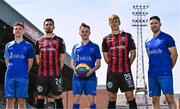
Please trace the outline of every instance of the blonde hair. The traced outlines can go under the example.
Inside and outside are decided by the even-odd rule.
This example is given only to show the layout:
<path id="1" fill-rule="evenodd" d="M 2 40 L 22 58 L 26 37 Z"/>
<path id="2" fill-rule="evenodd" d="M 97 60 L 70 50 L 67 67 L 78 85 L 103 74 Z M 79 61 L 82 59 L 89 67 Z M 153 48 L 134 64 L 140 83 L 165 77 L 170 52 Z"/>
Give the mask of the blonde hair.
<path id="1" fill-rule="evenodd" d="M 112 15 L 108 17 L 109 21 L 114 20 L 118 20 L 120 24 L 120 19 L 118 15 L 114 14 L 112 14 Z"/>

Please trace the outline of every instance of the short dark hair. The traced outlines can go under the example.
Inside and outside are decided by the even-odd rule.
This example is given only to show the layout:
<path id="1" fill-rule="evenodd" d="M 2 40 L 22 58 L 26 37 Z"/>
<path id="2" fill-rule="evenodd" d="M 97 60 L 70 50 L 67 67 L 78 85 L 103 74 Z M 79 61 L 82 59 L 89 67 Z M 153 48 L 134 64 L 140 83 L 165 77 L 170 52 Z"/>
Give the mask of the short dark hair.
<path id="1" fill-rule="evenodd" d="M 13 27 L 16 26 L 21 26 L 24 30 L 24 24 L 20 22 L 16 22 Z"/>
<path id="2" fill-rule="evenodd" d="M 49 21 L 53 22 L 54 25 L 54 22 L 52 18 L 46 18 L 44 21 L 44 25 L 45 23 L 45 22 Z"/>
<path id="3" fill-rule="evenodd" d="M 90 26 L 84 23 L 81 23 L 79 30 L 82 26 L 83 27 L 88 28 L 90 31 Z"/>
<path id="4" fill-rule="evenodd" d="M 152 16 L 152 18 L 151 16 L 149 20 L 155 19 L 159 21 L 160 23 L 160 18 L 157 16 Z"/>

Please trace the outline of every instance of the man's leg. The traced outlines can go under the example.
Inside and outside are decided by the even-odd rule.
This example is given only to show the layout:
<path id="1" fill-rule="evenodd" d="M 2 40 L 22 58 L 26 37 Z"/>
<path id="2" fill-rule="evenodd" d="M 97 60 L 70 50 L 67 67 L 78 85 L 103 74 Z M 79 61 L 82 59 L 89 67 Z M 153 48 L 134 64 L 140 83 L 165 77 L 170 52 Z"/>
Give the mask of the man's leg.
<path id="1" fill-rule="evenodd" d="M 137 109 L 137 105 L 135 99 L 133 92 L 134 91 L 126 91 L 125 94 L 127 100 L 129 104 L 129 108 L 132 109 Z"/>
<path id="2" fill-rule="evenodd" d="M 35 95 L 36 89 L 36 80 L 35 82 L 36 78 L 35 73 L 30 73 L 29 76 L 29 81 L 28 90 L 28 94 L 29 96 L 26 100 L 29 105 L 34 106 L 35 97 L 34 93 Z"/>
<path id="3" fill-rule="evenodd" d="M 24 99 L 28 97 L 28 79 L 24 78 L 17 78 L 16 81 L 16 94 L 18 105 L 18 109 L 25 109 L 26 107 L 26 99 Z"/>
<path id="4" fill-rule="evenodd" d="M 73 102 L 73 109 L 80 109 L 80 105 L 81 95 L 83 94 L 84 86 L 85 83 L 83 82 L 85 81 L 75 76 L 73 76 L 72 87 L 73 91 L 72 89 L 73 95 L 73 99 L 74 97 Z"/>
<path id="5" fill-rule="evenodd" d="M 37 87 L 36 85 L 37 95 L 37 109 L 44 109 L 45 108 L 45 104 L 44 104 L 46 96 L 48 95 L 49 82 L 47 81 L 49 81 L 49 77 L 38 77 L 37 80 L 37 85 L 36 83 Z"/>
<path id="6" fill-rule="evenodd" d="M 44 102 L 46 97 L 44 96 L 38 95 L 37 98 L 37 109 L 44 109 L 45 107 L 45 106 Z"/>
<path id="7" fill-rule="evenodd" d="M 149 91 L 149 96 L 152 97 L 152 103 L 153 109 L 160 109 L 160 102 L 161 90 L 159 77 L 154 77 L 148 76 Z"/>
<path id="8" fill-rule="evenodd" d="M 96 105 L 95 98 L 97 90 L 96 91 L 97 85 L 97 79 L 96 78 L 92 79 L 88 78 L 85 80 L 85 84 L 84 87 L 85 85 L 84 90 L 84 94 L 87 95 L 88 100 L 90 104 L 89 107 L 89 109 L 96 109 Z"/>
<path id="9" fill-rule="evenodd" d="M 121 92 L 125 92 L 125 96 L 129 105 L 129 109 L 137 109 L 137 106 L 133 92 L 134 88 L 135 88 L 132 74 L 131 72 L 125 72 L 121 74 L 121 78 L 123 79 L 119 80 L 120 82 L 120 86 Z"/>
<path id="10" fill-rule="evenodd" d="M 153 109 L 160 109 L 160 96 L 152 96 L 152 101 Z"/>
<path id="11" fill-rule="evenodd" d="M 108 109 L 115 109 L 116 107 L 117 93 L 112 92 L 108 91 L 109 101 L 108 105 Z"/>
<path id="12" fill-rule="evenodd" d="M 89 108 L 92 109 L 96 109 L 95 99 L 95 95 L 86 95 L 88 96 L 88 100 L 90 104 Z"/>
<path id="13" fill-rule="evenodd" d="M 26 109 L 26 99 L 22 98 L 18 98 L 17 101 L 18 99 L 18 109 Z"/>
<path id="14" fill-rule="evenodd" d="M 6 101 L 6 109 L 14 109 L 15 98 L 7 98 Z"/>
<path id="15" fill-rule="evenodd" d="M 53 76 L 55 77 L 51 77 L 49 78 L 50 82 L 50 85 L 51 89 L 49 90 L 51 90 L 54 97 L 54 102 L 55 100 L 54 104 L 54 108 L 57 109 L 63 109 L 63 104 L 61 95 L 63 90 L 62 87 L 62 80 L 61 76 Z"/>
<path id="16" fill-rule="evenodd" d="M 121 76 L 119 72 L 115 73 L 110 73 L 107 75 L 106 88 L 107 89 L 109 98 L 108 109 L 115 109 L 116 107 L 117 94 L 118 90 L 120 87 L 120 82 L 119 82 L 121 78 Z"/>
<path id="17" fill-rule="evenodd" d="M 160 84 L 162 89 L 162 91 L 166 98 L 169 108 L 170 109 L 176 109 L 177 108 L 174 98 L 173 82 L 173 77 L 171 76 L 164 76 L 159 79 L 160 80 Z"/>
<path id="18" fill-rule="evenodd" d="M 166 99 L 169 107 L 169 109 L 177 109 L 176 103 L 175 102 L 174 95 L 170 94 L 165 94 Z"/>
<path id="19" fill-rule="evenodd" d="M 63 109 L 63 104 L 61 95 L 57 96 L 54 97 L 55 103 L 54 105 L 55 109 Z"/>
<path id="20" fill-rule="evenodd" d="M 5 84 L 4 88 L 6 100 L 6 109 L 14 109 L 15 97 L 14 98 L 15 94 L 15 88 L 16 90 L 15 85 L 16 84 L 15 79 L 9 79 L 5 78 Z"/>
<path id="21" fill-rule="evenodd" d="M 80 109 L 80 104 L 81 94 L 75 94 L 74 96 L 73 109 Z"/>

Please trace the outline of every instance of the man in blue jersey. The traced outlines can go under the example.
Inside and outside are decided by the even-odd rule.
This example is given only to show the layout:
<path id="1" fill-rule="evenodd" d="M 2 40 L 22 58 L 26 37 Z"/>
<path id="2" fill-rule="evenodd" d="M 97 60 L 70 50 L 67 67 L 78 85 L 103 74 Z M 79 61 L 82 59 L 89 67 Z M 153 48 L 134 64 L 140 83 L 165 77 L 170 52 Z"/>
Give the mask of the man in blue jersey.
<path id="1" fill-rule="evenodd" d="M 176 63 L 178 55 L 177 52 L 174 39 L 169 35 L 166 33 L 162 32 L 160 28 L 161 26 L 160 18 L 157 16 L 152 16 L 150 19 L 149 24 L 150 22 L 150 27 L 153 33 L 153 37 L 147 40 L 146 40 L 145 44 L 147 53 L 149 58 L 149 67 L 148 74 L 149 92 L 149 96 L 152 97 L 152 101 L 153 107 L 155 109 L 160 109 L 160 103 L 161 89 L 166 98 L 169 108 L 170 109 L 176 109 L 176 104 L 174 99 L 173 84 L 173 77 L 172 70 L 174 66 Z"/>
<path id="2" fill-rule="evenodd" d="M 26 108 L 26 99 L 24 99 L 28 97 L 28 73 L 32 66 L 33 60 L 34 52 L 32 44 L 31 44 L 23 39 L 24 29 L 24 27 L 22 23 L 17 23 L 14 25 L 13 32 L 15 39 L 7 44 L 5 48 L 5 51 L 4 56 L 7 67 L 5 78 L 5 87 L 4 85 L 5 90 L 6 104 L 6 109 L 14 109 L 15 98 L 17 98 L 18 104 L 18 108 L 22 109 Z"/>
<path id="3" fill-rule="evenodd" d="M 80 43 L 73 46 L 72 55 L 71 65 L 73 70 L 74 70 L 73 81 L 73 90 L 74 100 L 73 109 L 79 109 L 80 107 L 80 103 L 81 95 L 84 94 L 88 96 L 88 99 L 90 104 L 89 108 L 92 109 L 96 109 L 95 99 L 97 83 L 97 79 L 96 76 L 95 71 L 100 68 L 101 63 L 100 62 L 101 57 L 100 52 L 98 45 L 90 41 L 89 37 L 91 32 L 90 31 L 90 27 L 84 23 L 82 23 L 79 29 L 79 33 L 82 39 Z M 80 64 L 90 68 L 88 72 L 84 74 L 80 75 L 78 73 L 77 69 L 76 69 L 79 64 L 80 66 Z"/>

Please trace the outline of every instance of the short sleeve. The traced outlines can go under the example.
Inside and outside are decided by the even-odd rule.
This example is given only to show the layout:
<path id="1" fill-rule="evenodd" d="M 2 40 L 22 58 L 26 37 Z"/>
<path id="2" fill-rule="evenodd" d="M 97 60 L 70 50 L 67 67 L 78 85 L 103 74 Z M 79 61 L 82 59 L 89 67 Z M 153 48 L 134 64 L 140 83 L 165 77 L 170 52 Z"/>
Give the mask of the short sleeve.
<path id="1" fill-rule="evenodd" d="M 129 50 L 133 50 L 136 49 L 136 46 L 133 38 L 131 34 L 128 34 L 129 40 L 129 48 L 128 46 Z"/>
<path id="2" fill-rule="evenodd" d="M 101 59 L 101 57 L 100 50 L 98 45 L 96 45 L 96 53 L 95 51 L 96 55 L 95 53 L 96 59 Z"/>
<path id="3" fill-rule="evenodd" d="M 74 61 L 76 57 L 75 51 L 76 45 L 74 45 L 71 53 L 71 57 Z"/>
<path id="4" fill-rule="evenodd" d="M 34 56 L 34 49 L 31 43 L 28 48 L 28 58 L 33 58 Z"/>
<path id="5" fill-rule="evenodd" d="M 106 38 L 104 38 L 102 44 L 102 51 L 104 52 L 108 52 L 108 47 L 106 42 Z"/>
<path id="6" fill-rule="evenodd" d="M 35 45 L 35 55 L 39 55 L 40 50 L 39 47 L 39 41 L 37 41 Z"/>
<path id="7" fill-rule="evenodd" d="M 66 53 L 66 48 L 65 43 L 63 39 L 61 39 L 60 52 L 60 54 L 62 54 Z"/>
<path id="8" fill-rule="evenodd" d="M 10 52 L 8 50 L 9 46 L 8 48 L 8 43 L 5 47 L 4 53 L 4 57 L 5 59 L 9 59 L 10 57 Z"/>
<path id="9" fill-rule="evenodd" d="M 166 42 L 167 49 L 168 48 L 170 48 L 175 46 L 175 42 L 173 38 L 171 36 L 167 37 Z"/>

